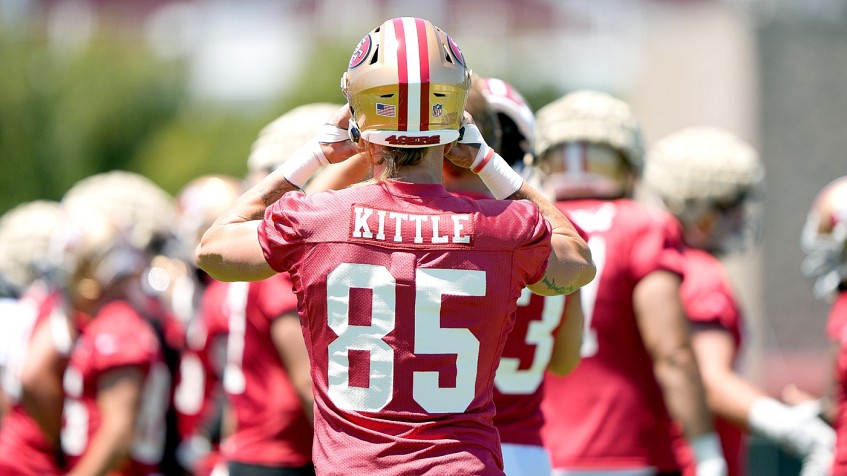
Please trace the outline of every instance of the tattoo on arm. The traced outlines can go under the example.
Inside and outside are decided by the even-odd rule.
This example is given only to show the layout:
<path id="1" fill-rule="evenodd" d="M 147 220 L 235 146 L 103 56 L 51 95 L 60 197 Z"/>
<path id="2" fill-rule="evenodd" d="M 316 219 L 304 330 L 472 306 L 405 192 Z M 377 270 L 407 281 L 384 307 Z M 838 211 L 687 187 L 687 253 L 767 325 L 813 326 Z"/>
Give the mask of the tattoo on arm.
<path id="1" fill-rule="evenodd" d="M 568 286 L 562 287 L 556 285 L 555 279 L 550 279 L 545 275 L 542 282 L 547 288 L 560 294 L 569 294 L 573 293 L 576 289 L 572 286 Z"/>

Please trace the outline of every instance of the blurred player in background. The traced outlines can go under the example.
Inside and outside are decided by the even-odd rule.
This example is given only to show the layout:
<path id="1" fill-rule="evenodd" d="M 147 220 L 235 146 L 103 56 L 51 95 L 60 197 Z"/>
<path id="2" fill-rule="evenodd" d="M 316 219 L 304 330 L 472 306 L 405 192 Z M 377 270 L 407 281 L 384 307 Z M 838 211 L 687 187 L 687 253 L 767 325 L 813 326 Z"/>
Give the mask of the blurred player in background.
<path id="1" fill-rule="evenodd" d="M 834 368 L 832 383 L 829 394 L 824 400 L 824 413 L 834 425 L 837 433 L 834 462 L 832 469 L 833 476 L 847 476 L 847 349 L 847 283 L 847 176 L 842 176 L 827 184 L 816 196 L 806 219 L 802 235 L 802 247 L 806 256 L 802 264 L 803 274 L 814 281 L 814 292 L 816 297 L 832 302 L 826 330 L 832 345 Z"/>
<path id="2" fill-rule="evenodd" d="M 289 270 L 297 292 L 312 369 L 315 398 L 315 464 L 319 474 L 391 473 L 410 474 L 502 475 L 502 463 L 491 395 L 494 373 L 520 290 L 530 282 L 535 291 L 552 294 L 571 292 L 592 279 L 594 270 L 586 247 L 569 222 L 485 145 L 477 128 L 465 124 L 463 139 L 475 145 L 456 145 L 471 77 L 458 48 L 446 34 L 426 20 L 409 17 L 390 19 L 366 35 L 356 48 L 341 83 L 350 107 L 340 109 L 317 137 L 251 190 L 206 233 L 196 255 L 201 266 L 223 279 L 260 279 Z M 374 183 L 308 195 L 296 192 L 322 164 L 340 162 L 350 157 L 348 133 L 373 164 Z M 442 162 L 447 151 L 456 165 L 475 168 L 497 198 L 526 198 L 532 201 L 470 200 L 450 195 L 441 184 Z"/>
<path id="3" fill-rule="evenodd" d="M 8 284 L 9 296 L 3 304 L 2 324 L 3 353 L 2 394 L 10 407 L 0 424 L 0 474 L 47 476 L 62 474 L 64 463 L 59 442 L 64 395 L 62 381 L 74 340 L 77 334 L 72 310 L 48 275 L 52 263 L 54 234 L 67 223 L 59 202 L 38 200 L 19 205 L 4 214 L 0 220 L 0 274 Z"/>
<path id="4" fill-rule="evenodd" d="M 312 462 L 313 427 L 313 398 L 308 357 L 297 309 L 297 298 L 293 291 L 293 285 L 287 273 L 281 273 L 257 282 L 225 283 L 227 290 L 226 312 L 230 327 L 224 385 L 235 415 L 235 432 L 225 440 L 223 448 L 231 476 L 250 476 L 261 470 L 263 475 L 307 475 L 315 472 Z M 297 107 L 280 116 L 263 128 L 254 143 L 247 161 L 249 185 L 254 185 L 280 166 L 300 147 L 310 141 L 340 105 L 324 103 L 314 103 Z"/>
<path id="5" fill-rule="evenodd" d="M 834 432 L 826 423 L 801 407 L 791 407 L 771 397 L 737 372 L 737 365 L 744 332 L 743 314 L 732 284 L 720 258 L 731 252 L 739 252 L 753 244 L 760 219 L 756 207 L 764 172 L 757 153 L 751 146 L 727 131 L 709 127 L 694 127 L 679 131 L 658 141 L 647 155 L 643 183 L 681 223 L 686 248 L 684 254 L 684 277 L 681 289 L 685 311 L 692 323 L 692 343 L 706 390 L 709 406 L 716 417 L 715 423 L 727 461 L 730 476 L 746 475 L 746 447 L 743 434 L 745 430 L 765 438 L 806 459 L 803 475 L 827 474 L 831 460 L 828 456 L 834 441 Z M 690 455 L 682 450 L 682 459 L 690 464 Z M 694 475 L 694 468 L 689 467 L 686 474 Z"/>
<path id="6" fill-rule="evenodd" d="M 642 138 L 639 123 L 627 104 L 605 93 L 585 90 L 568 94 L 541 108 L 536 115 L 536 149 L 539 166 L 547 175 L 544 181 L 546 191 L 557 199 L 557 204 L 586 234 L 597 268 L 597 277 L 581 293 L 585 321 L 580 363 L 572 373 L 564 377 L 549 376 L 545 384 L 543 438 L 552 458 L 555 475 L 589 474 L 593 471 L 625 475 L 678 474 L 680 470 L 674 456 L 668 428 L 670 417 L 677 421 L 696 451 L 699 475 L 726 473 L 726 465 L 712 423 L 690 339 L 689 324 L 682 310 L 679 292 L 683 267 L 678 226 L 672 216 L 660 210 L 649 208 L 629 198 L 642 166 Z"/>
<path id="7" fill-rule="evenodd" d="M 225 175 L 213 174 L 198 177 L 185 184 L 177 194 L 178 220 L 176 235 L 181 249 L 173 254 L 161 267 L 173 270 L 166 276 L 174 276 L 175 285 L 165 287 L 173 289 L 171 302 L 178 308 L 177 302 L 190 302 L 190 317 L 186 320 L 184 345 L 181 350 L 174 395 L 174 406 L 180 438 L 177 455 L 180 466 L 194 476 L 210 475 L 216 466 L 225 467 L 218 447 L 224 429 L 225 397 L 222 386 L 223 371 L 226 359 L 227 323 L 226 315 L 220 310 L 225 306 L 226 284 L 212 279 L 194 266 L 193 259 L 188 259 L 205 231 L 212 223 L 243 191 L 242 179 Z M 182 286 L 176 285 L 180 280 L 186 284 Z"/>
<path id="8" fill-rule="evenodd" d="M 81 229 L 82 233 L 69 232 L 62 240 L 66 261 L 62 269 L 62 281 L 70 302 L 80 314 L 76 322 L 81 331 L 64 378 L 65 401 L 62 446 L 68 460 L 70 474 L 96 474 L 113 470 L 116 474 L 174 474 L 173 452 L 176 442 L 171 419 L 172 378 L 166 355 L 175 351 L 168 348 L 167 331 L 175 320 L 157 295 L 147 292 L 145 286 L 152 260 L 173 233 L 176 211 L 173 198 L 152 181 L 138 174 L 121 171 L 113 171 L 92 176 L 77 182 L 63 197 L 62 204 L 72 226 Z"/>

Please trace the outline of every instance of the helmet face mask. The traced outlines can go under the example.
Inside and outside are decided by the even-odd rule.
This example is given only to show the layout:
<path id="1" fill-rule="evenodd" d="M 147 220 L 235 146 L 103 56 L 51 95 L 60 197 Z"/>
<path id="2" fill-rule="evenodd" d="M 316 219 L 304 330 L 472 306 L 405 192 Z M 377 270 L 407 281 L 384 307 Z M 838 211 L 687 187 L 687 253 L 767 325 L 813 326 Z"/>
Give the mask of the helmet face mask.
<path id="1" fill-rule="evenodd" d="M 355 135 L 354 128 L 363 140 L 391 147 L 426 147 L 447 144 L 458 139 L 472 74 L 466 66 L 460 50 L 447 34 L 427 21 L 419 18 L 403 17 L 386 21 L 360 41 L 341 80 L 341 88 L 351 108 L 351 138 Z"/>
<path id="2" fill-rule="evenodd" d="M 628 194 L 631 184 L 631 173 L 627 164 L 618 151 L 608 146 L 582 142 L 568 142 L 549 148 L 539 160 L 539 167 L 548 175 L 544 180 L 545 193 L 557 200 L 592 198 L 602 198 L 609 199 L 622 197 Z"/>

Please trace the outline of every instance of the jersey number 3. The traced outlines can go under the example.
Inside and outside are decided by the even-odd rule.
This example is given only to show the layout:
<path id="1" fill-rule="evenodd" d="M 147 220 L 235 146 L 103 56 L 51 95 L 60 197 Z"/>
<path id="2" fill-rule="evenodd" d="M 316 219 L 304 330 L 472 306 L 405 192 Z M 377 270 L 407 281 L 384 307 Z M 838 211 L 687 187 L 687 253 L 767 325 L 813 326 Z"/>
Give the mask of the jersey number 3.
<path id="1" fill-rule="evenodd" d="M 395 328 L 396 308 L 396 279 L 386 267 L 377 265 L 342 263 L 327 275 L 327 305 L 328 325 L 338 336 L 328 346 L 328 390 L 331 400 L 342 409 L 353 411 L 379 411 L 391 401 L 394 385 L 394 350 L 383 338 Z M 466 328 L 444 328 L 440 326 L 441 295 L 484 296 L 486 287 L 485 271 L 475 270 L 440 269 L 416 269 L 415 326 L 414 354 L 456 354 L 457 377 L 455 387 L 443 388 L 438 385 L 439 373 L 435 371 L 418 371 L 413 373 L 413 398 L 428 413 L 456 413 L 465 411 L 473 400 L 475 391 L 479 349 L 479 340 Z M 349 295 L 352 288 L 363 288 L 372 290 L 371 324 L 366 326 L 349 324 Z M 367 351 L 370 357 L 369 383 L 367 387 L 351 386 L 349 375 L 349 350 Z"/>

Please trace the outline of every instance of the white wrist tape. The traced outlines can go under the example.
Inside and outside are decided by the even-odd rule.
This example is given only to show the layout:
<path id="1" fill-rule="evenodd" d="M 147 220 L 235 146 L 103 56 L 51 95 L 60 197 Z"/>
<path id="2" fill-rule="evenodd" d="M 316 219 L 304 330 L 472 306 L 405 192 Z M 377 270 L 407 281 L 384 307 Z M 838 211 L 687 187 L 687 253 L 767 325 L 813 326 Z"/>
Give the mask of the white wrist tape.
<path id="1" fill-rule="evenodd" d="M 696 460 L 699 462 L 715 459 L 722 459 L 724 458 L 719 438 L 716 432 L 710 432 L 693 438 L 690 444 Z"/>
<path id="2" fill-rule="evenodd" d="M 694 438 L 689 442 L 696 461 L 696 472 L 697 476 L 718 476 L 727 474 L 727 467 L 720 442 L 719 438 L 715 432 L 710 432 Z"/>
<path id="3" fill-rule="evenodd" d="M 323 124 L 315 138 L 319 144 L 329 144 L 341 142 L 348 140 L 350 140 L 348 130 L 340 128 L 332 124 Z"/>
<path id="4" fill-rule="evenodd" d="M 518 191 L 523 183 L 523 179 L 516 171 L 512 169 L 500 155 L 496 153 L 490 147 L 484 146 L 487 150 L 482 158 L 477 157 L 471 170 L 479 176 L 491 192 L 494 197 L 498 199 L 505 199 Z"/>
<path id="5" fill-rule="evenodd" d="M 313 139 L 293 153 L 291 157 L 282 164 L 278 169 L 288 181 L 300 188 L 302 188 L 315 172 L 323 166 L 329 163 L 322 150 L 320 144 Z"/>
<path id="6" fill-rule="evenodd" d="M 461 139 L 458 143 L 465 144 L 479 144 L 480 148 L 470 168 L 474 173 L 479 173 L 477 168 L 491 148 L 486 144 L 478 128 L 475 124 L 466 124 L 464 127 L 464 131 Z"/>

